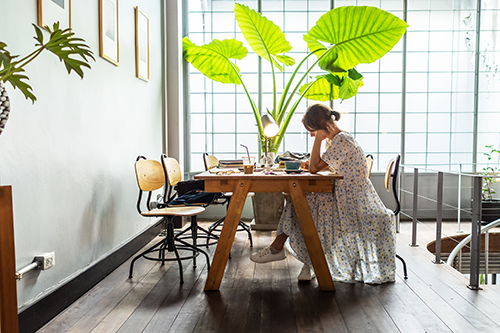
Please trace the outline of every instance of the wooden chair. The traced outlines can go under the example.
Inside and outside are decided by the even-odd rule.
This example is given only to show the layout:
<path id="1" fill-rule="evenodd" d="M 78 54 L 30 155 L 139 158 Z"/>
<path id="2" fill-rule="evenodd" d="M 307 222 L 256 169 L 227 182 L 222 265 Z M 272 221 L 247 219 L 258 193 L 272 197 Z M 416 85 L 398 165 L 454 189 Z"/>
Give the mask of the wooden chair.
<path id="1" fill-rule="evenodd" d="M 395 158 L 390 160 L 387 166 L 385 176 L 384 184 L 387 191 L 390 191 L 390 187 L 392 190 L 393 196 L 395 200 L 396 204 L 396 209 L 392 210 L 395 216 L 400 213 L 400 203 L 397 191 L 397 180 L 399 172 L 400 158 L 399 153 Z M 404 277 L 406 279 L 408 278 L 407 273 L 407 267 L 405 262 L 403 258 L 396 253 L 396 257 L 401 261 L 403 265 Z M 392 181 L 392 187 L 390 186 Z"/>
<path id="2" fill-rule="evenodd" d="M 182 181 L 182 171 L 178 161 L 174 158 L 165 156 L 167 155 L 162 153 L 161 160 L 165 176 L 168 181 L 167 183 L 168 193 L 165 189 L 164 199 L 167 204 L 173 200 L 178 195 L 172 191 L 178 183 Z M 191 221 L 190 228 L 187 228 L 176 235 L 177 239 L 186 239 L 191 238 L 194 246 L 198 246 L 197 241 L 199 238 L 206 239 L 206 246 L 216 244 L 218 240 L 218 237 L 207 230 L 198 225 L 196 216 L 192 216 Z M 211 203 L 195 204 L 205 208 L 211 204 Z"/>
<path id="3" fill-rule="evenodd" d="M 176 216 L 191 216 L 192 218 L 201 213 L 206 209 L 202 207 L 187 207 L 159 208 L 149 209 L 152 205 L 151 198 L 153 192 L 165 186 L 165 178 L 162 166 L 157 160 L 149 160 L 142 156 L 138 156 L 135 165 L 136 176 L 139 188 L 139 194 L 137 204 L 137 209 L 140 214 L 145 217 L 158 217 L 162 219 L 157 223 L 164 223 L 164 230 L 161 235 L 164 236 L 162 240 L 139 254 L 131 262 L 129 274 L 130 279 L 133 275 L 133 268 L 135 261 L 142 257 L 149 260 L 160 261 L 163 266 L 166 261 L 171 261 L 175 260 L 179 263 L 180 277 L 180 282 L 183 283 L 183 277 L 182 260 L 193 259 L 194 263 L 193 266 L 196 267 L 195 259 L 201 252 L 206 257 L 208 269 L 210 268 L 210 264 L 208 254 L 204 251 L 195 246 L 190 244 L 175 236 L 173 218 Z M 141 205 L 144 205 L 143 192 L 147 192 L 147 198 L 145 203 L 146 211 L 141 211 Z M 180 256 L 177 250 L 185 250 L 190 252 L 190 255 L 184 256 Z M 176 258 L 166 258 L 166 252 L 174 252 Z M 158 253 L 158 257 L 149 256 L 154 253 Z"/>
<path id="4" fill-rule="evenodd" d="M 215 156 L 204 153 L 203 156 L 204 160 L 205 170 L 209 170 L 219 165 L 219 161 Z M 239 222 L 239 227 L 236 231 L 245 231 L 248 233 L 248 237 L 250 242 L 250 247 L 253 247 L 253 241 L 250 226 L 241 220 Z M 212 233 L 215 231 L 220 231 L 225 218 L 225 216 L 212 224 L 208 229 L 209 232 Z M 228 207 L 232 196 L 232 192 L 224 192 L 222 198 L 226 199 L 223 201 L 213 203 L 218 204 L 226 205 L 226 211 Z M 250 191 L 246 197 L 250 197 L 255 194 Z"/>
<path id="5" fill-rule="evenodd" d="M 374 155 L 368 154 L 366 155 L 367 169 L 367 175 L 368 179 L 370 177 L 373 164 L 374 159 L 373 156 Z"/>

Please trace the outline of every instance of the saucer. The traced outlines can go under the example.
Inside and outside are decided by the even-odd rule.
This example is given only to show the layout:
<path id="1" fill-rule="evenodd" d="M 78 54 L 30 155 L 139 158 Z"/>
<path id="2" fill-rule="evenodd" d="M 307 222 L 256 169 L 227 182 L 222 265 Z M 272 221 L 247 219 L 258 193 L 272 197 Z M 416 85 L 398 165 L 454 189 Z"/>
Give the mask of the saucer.
<path id="1" fill-rule="evenodd" d="M 286 173 L 291 174 L 296 174 L 301 173 L 305 170 L 299 169 L 285 169 Z"/>

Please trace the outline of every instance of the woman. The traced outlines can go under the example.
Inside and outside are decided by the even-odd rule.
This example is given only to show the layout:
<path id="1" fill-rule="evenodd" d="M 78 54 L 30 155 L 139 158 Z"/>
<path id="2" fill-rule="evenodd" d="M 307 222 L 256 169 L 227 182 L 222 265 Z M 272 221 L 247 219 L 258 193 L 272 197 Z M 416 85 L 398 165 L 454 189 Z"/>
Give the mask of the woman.
<path id="1" fill-rule="evenodd" d="M 325 169 L 344 175 L 342 180 L 337 180 L 334 193 L 306 193 L 309 205 L 333 280 L 351 283 L 358 280 L 367 283 L 382 283 L 395 281 L 395 219 L 391 211 L 386 209 L 367 176 L 367 167 L 365 155 L 361 147 L 348 132 L 342 131 L 336 123 L 340 118 L 340 113 L 320 104 L 314 104 L 308 108 L 302 120 L 304 126 L 314 138 L 314 142 L 308 163 L 304 163 L 303 167 L 308 168 L 312 174 Z M 299 280 L 311 280 L 315 276 L 292 201 L 288 200 L 278 226 L 276 238 L 271 245 L 252 255 L 250 260 L 260 263 L 286 259 L 285 248 L 305 264 L 299 276 Z M 325 152 L 321 155 L 321 143 L 326 139 Z"/>

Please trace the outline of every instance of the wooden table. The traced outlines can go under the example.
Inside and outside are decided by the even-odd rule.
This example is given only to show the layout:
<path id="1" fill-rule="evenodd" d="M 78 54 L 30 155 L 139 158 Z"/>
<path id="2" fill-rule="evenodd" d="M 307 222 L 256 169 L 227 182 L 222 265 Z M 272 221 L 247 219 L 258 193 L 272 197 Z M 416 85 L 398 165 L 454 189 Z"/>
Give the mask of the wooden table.
<path id="1" fill-rule="evenodd" d="M 335 289 L 326 261 L 324 254 L 305 194 L 309 192 L 332 192 L 336 179 L 342 179 L 341 175 L 330 173 L 311 174 L 307 173 L 297 174 L 287 174 L 283 172 L 278 172 L 274 175 L 268 175 L 258 172 L 251 174 L 238 173 L 218 175 L 207 171 L 196 176 L 193 178 L 205 180 L 205 191 L 210 192 L 233 192 L 233 193 L 209 272 L 205 286 L 205 290 L 218 290 L 222 279 L 246 198 L 248 192 L 285 192 L 289 193 L 293 202 L 306 244 L 321 291 L 331 291 Z"/>

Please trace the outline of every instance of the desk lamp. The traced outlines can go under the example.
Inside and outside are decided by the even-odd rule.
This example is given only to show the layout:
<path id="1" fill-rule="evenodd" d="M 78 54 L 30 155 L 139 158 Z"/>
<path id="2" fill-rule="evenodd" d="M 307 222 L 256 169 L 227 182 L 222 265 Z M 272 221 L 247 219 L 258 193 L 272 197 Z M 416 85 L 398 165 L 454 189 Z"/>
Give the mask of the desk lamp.
<path id="1" fill-rule="evenodd" d="M 265 171 L 269 171 L 270 167 L 268 161 L 267 150 L 268 142 L 268 138 L 272 138 L 272 137 L 276 136 L 279 130 L 279 127 L 272 118 L 268 114 L 264 114 L 261 118 L 262 125 L 264 130 L 265 142 Z"/>

